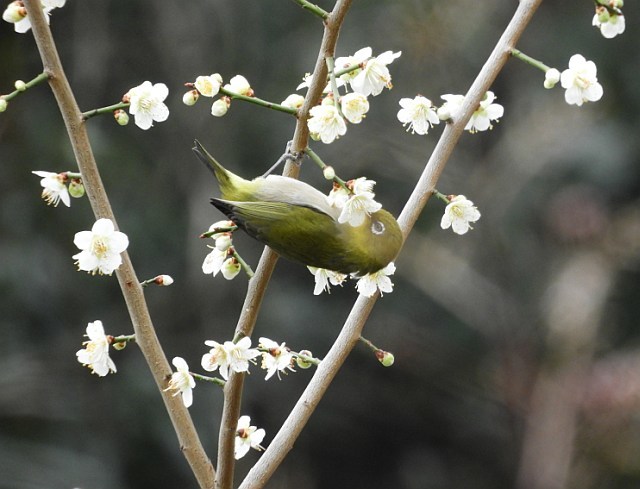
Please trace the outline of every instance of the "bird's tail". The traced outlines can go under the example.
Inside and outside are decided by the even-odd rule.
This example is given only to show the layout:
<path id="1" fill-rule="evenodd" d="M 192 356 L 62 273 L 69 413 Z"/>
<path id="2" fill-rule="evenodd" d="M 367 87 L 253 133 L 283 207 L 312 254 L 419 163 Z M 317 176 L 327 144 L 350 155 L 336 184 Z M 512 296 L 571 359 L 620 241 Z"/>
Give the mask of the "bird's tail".
<path id="1" fill-rule="evenodd" d="M 198 140 L 194 140 L 195 145 L 192 149 L 198 158 L 205 166 L 208 170 L 212 172 L 218 181 L 223 194 L 228 188 L 232 187 L 232 181 L 234 175 L 223 167 L 201 144 Z"/>

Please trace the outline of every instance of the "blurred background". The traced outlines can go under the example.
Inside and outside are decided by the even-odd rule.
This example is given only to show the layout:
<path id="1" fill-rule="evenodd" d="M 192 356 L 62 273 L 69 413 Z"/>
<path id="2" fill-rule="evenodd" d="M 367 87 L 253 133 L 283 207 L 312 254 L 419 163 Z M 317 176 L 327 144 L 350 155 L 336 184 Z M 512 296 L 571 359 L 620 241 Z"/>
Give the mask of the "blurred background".
<path id="1" fill-rule="evenodd" d="M 637 5 L 626 5 L 627 33 L 608 41 L 592 26 L 593 4 L 582 2 L 545 2 L 520 41 L 519 49 L 562 71 L 576 52 L 595 62 L 605 94 L 601 101 L 578 108 L 565 104 L 562 89 L 544 90 L 543 73 L 512 59 L 492 87 L 506 113 L 490 132 L 463 136 L 437 187 L 444 193 L 464 194 L 477 204 L 483 217 L 465 237 L 439 228 L 443 205 L 432 198 L 396 262 L 395 290 L 378 301 L 364 334 L 397 358 L 393 368 L 383 368 L 366 347 L 356 347 L 268 488 L 522 489 L 526 488 L 640 488 L 640 232 L 639 45 Z M 218 71 L 226 80 L 239 72 L 249 79 L 257 96 L 280 103 L 314 66 L 322 30 L 320 22 L 290 1 L 200 0 L 189 2 L 70 0 L 50 20 L 63 63 L 82 110 L 114 104 L 131 88 L 147 80 L 168 85 L 170 118 L 147 131 L 117 125 L 109 115 L 87 122 L 97 160 L 120 227 L 130 238 L 129 252 L 140 279 L 170 273 L 176 284 L 146 291 L 154 324 L 169 358 L 180 355 L 196 370 L 208 339 L 230 340 L 248 282 L 242 275 L 230 282 L 202 274 L 201 264 L 209 249 L 197 236 L 222 217 L 207 201 L 217 192 L 211 177 L 190 151 L 196 137 L 227 167 L 246 177 L 262 174 L 282 153 L 295 125 L 292 117 L 236 102 L 222 120 L 211 117 L 208 98 L 189 108 L 182 104 L 183 83 Z M 129 334 L 133 330 L 115 277 L 94 277 L 75 271 L 73 233 L 90 228 L 94 221 L 87 199 L 73 200 L 71 208 L 45 206 L 34 170 L 63 171 L 77 168 L 52 92 L 44 84 L 15 99 L 0 117 L 0 336 L 0 488 L 162 489 L 196 487 L 146 364 L 135 346 L 112 354 L 119 373 L 98 379 L 76 361 L 87 323 L 101 318 L 109 334 Z M 367 119 L 334 144 L 312 146 L 344 179 L 364 175 L 377 181 L 377 199 L 398 216 L 441 133 L 442 125 L 423 137 L 406 133 L 396 118 L 399 98 L 423 94 L 438 104 L 441 94 L 466 92 L 516 8 L 516 2 L 381 0 L 354 3 L 340 37 L 337 56 L 349 55 L 362 47 L 403 52 L 391 66 L 394 88 L 374 98 Z M 353 283 L 313 297 L 313 278 L 305 268 L 280 259 L 254 332 L 322 357 L 333 342 L 357 295 Z M 246 381 L 242 412 L 266 430 L 269 443 L 314 372 L 306 370 L 266 381 L 257 369 Z M 16 79 L 29 80 L 43 69 L 30 33 L 19 35 L 4 21 L 0 26 L 0 92 L 9 93 Z M 191 412 L 208 453 L 215 460 L 222 395 L 218 387 L 198 384 Z M 246 260 L 255 267 L 263 247 L 239 233 L 234 241 Z M 304 163 L 300 177 L 328 193 L 329 186 L 313 165 Z M 238 481 L 260 455 L 254 450 L 237 464 Z"/>

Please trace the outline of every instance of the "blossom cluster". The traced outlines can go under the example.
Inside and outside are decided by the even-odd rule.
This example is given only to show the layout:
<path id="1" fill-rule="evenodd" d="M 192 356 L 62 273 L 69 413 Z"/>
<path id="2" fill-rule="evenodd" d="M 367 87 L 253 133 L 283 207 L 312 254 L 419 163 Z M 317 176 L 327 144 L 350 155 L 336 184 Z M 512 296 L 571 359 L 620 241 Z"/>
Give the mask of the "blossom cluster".
<path id="1" fill-rule="evenodd" d="M 567 104 L 581 106 L 585 103 L 598 101 L 603 95 L 603 88 L 597 78 L 597 68 L 594 62 L 586 59 L 581 54 L 574 54 L 569 61 L 568 68 L 561 73 L 555 68 L 546 69 L 545 74 L 544 87 L 548 89 L 553 88 L 559 81 L 565 90 L 565 100 Z"/>
<path id="2" fill-rule="evenodd" d="M 209 372 L 219 371 L 223 379 L 228 380 L 230 371 L 239 373 L 249 371 L 249 366 L 257 357 L 262 356 L 261 368 L 267 371 L 265 380 L 269 379 L 275 374 L 280 378 L 280 374 L 289 371 L 294 371 L 293 366 L 296 360 L 294 355 L 284 342 L 280 344 L 268 338 L 262 337 L 259 340 L 258 348 L 251 348 L 251 339 L 246 336 L 236 342 L 228 341 L 221 343 L 211 340 L 204 341 L 206 345 L 211 347 L 210 351 L 202 356 L 201 367 Z"/>
<path id="3" fill-rule="evenodd" d="M 440 97 L 445 101 L 439 108 L 433 105 L 431 100 L 423 96 L 419 95 L 414 98 L 402 98 L 399 103 L 401 108 L 397 115 L 398 120 L 412 133 L 422 135 L 427 134 L 429 129 L 443 121 L 455 120 L 461 109 L 465 99 L 464 95 L 446 94 Z M 494 102 L 496 98 L 494 92 L 488 91 L 464 128 L 471 133 L 488 130 L 494 128 L 490 121 L 498 121 L 504 114 L 503 106 Z"/>
<path id="4" fill-rule="evenodd" d="M 232 240 L 232 231 L 236 226 L 232 221 L 224 220 L 215 223 L 210 226 L 209 231 L 214 242 L 214 246 L 208 246 L 212 251 L 206 256 L 202 266 L 203 273 L 207 274 L 211 274 L 215 277 L 220 271 L 226 280 L 231 280 L 237 276 L 241 269 L 241 265 L 236 255 Z"/>
<path id="5" fill-rule="evenodd" d="M 216 117 L 222 117 L 227 113 L 231 105 L 232 97 L 238 96 L 247 97 L 254 97 L 254 91 L 247 79 L 241 75 L 236 75 L 230 79 L 228 84 L 223 85 L 223 78 L 218 72 L 210 75 L 204 75 L 198 76 L 194 82 L 185 84 L 193 89 L 183 94 L 183 103 L 188 106 L 192 106 L 199 100 L 200 96 L 211 98 L 215 97 L 223 91 L 224 95 L 214 101 L 211 107 L 211 114 Z"/>
<path id="6" fill-rule="evenodd" d="M 118 371 L 109 354 L 109 347 L 114 341 L 114 337 L 106 334 L 101 320 L 97 320 L 88 324 L 85 335 L 90 339 L 82 343 L 84 347 L 76 352 L 76 356 L 79 363 L 90 368 L 93 373 L 101 377 Z M 257 349 L 250 349 L 250 338 L 244 338 L 235 345 L 231 342 L 225 342 L 223 347 L 217 350 L 215 346 L 211 352 L 203 357 L 203 367 L 207 370 L 211 370 L 212 351 L 225 351 L 225 359 L 218 357 L 221 374 L 223 370 L 228 373 L 229 369 L 239 372 L 247 370 L 249 361 L 261 354 Z M 194 375 L 190 372 L 187 362 L 181 357 L 174 357 L 172 363 L 176 369 L 172 374 L 164 391 L 173 391 L 174 396 L 180 395 L 185 407 L 190 407 L 193 402 L 193 390 L 196 386 Z M 251 425 L 250 417 L 245 415 L 240 417 L 237 423 L 234 452 L 235 459 L 239 459 L 248 453 L 249 449 L 264 450 L 260 444 L 266 435 L 264 430 Z M 266 338 L 261 338 L 261 344 L 265 352 L 263 362 L 269 364 L 267 378 L 275 373 L 287 369 L 291 370 L 292 355 L 283 343 L 280 345 Z M 204 342 L 210 346 L 216 342 Z"/>
<path id="7" fill-rule="evenodd" d="M 329 83 L 323 91 L 327 94 L 322 100 L 320 104 L 313 107 L 310 111 L 310 117 L 307 122 L 311 137 L 328 145 L 341 136 L 345 135 L 347 130 L 347 122 L 357 124 L 361 122 L 369 110 L 368 96 L 378 96 L 385 87 L 391 90 L 392 86 L 388 65 L 400 56 L 402 52 L 387 51 L 373 58 L 371 47 L 366 47 L 359 50 L 352 56 L 340 57 L 335 60 L 335 69 L 341 71 L 347 71 L 338 77 L 335 88 Z M 340 86 L 347 90 L 349 86 L 353 91 L 340 96 L 338 92 Z M 297 89 L 309 87 L 309 79 L 307 75 L 304 82 Z M 291 96 L 283 104 L 295 97 Z M 338 100 L 333 99 L 337 96 Z"/>

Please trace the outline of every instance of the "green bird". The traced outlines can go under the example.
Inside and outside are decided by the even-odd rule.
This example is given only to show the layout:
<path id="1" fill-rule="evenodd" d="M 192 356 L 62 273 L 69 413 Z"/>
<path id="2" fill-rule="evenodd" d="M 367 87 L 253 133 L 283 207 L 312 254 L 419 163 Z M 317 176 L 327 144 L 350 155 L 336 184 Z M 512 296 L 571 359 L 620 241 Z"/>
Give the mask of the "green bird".
<path id="1" fill-rule="evenodd" d="M 341 210 L 330 205 L 326 196 L 315 188 L 299 180 L 278 175 L 270 175 L 247 180 L 227 170 L 208 153 L 196 139 L 193 150 L 197 156 L 214 174 L 221 190 L 221 199 L 212 198 L 211 203 L 249 235 L 287 259 L 309 266 L 326 269 L 346 274 L 364 275 L 375 272 L 383 268 L 396 258 L 403 243 L 402 233 L 396 220 L 387 210 L 381 209 L 367 216 L 362 224 L 358 226 L 337 222 Z"/>

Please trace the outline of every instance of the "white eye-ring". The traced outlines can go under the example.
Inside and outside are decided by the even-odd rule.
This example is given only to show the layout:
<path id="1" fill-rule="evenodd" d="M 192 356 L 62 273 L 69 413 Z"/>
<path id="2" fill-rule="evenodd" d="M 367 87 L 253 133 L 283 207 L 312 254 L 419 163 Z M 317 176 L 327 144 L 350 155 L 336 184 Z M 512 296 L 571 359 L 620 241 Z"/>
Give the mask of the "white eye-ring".
<path id="1" fill-rule="evenodd" d="M 372 221 L 371 228 L 371 230 L 374 234 L 379 235 L 384 233 L 385 229 L 385 228 L 384 224 L 380 221 L 375 220 L 377 221 Z"/>

